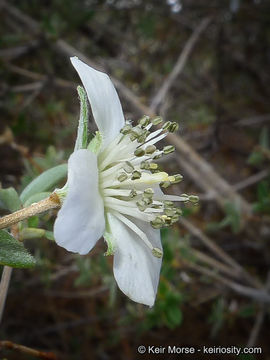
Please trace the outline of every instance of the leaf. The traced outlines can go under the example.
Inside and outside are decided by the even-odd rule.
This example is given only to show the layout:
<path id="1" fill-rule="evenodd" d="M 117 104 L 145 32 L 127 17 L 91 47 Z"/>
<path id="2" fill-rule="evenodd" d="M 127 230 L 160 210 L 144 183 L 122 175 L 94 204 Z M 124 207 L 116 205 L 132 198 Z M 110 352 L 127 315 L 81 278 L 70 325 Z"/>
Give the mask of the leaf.
<path id="1" fill-rule="evenodd" d="M 18 268 L 30 268 L 36 265 L 36 261 L 32 255 L 28 253 L 23 244 L 18 241 L 5 230 L 0 230 L 0 264 Z"/>
<path id="2" fill-rule="evenodd" d="M 90 142 L 87 148 L 92 152 L 95 154 L 97 154 L 99 151 L 101 147 L 102 143 L 102 136 L 99 131 L 97 131 L 95 136 Z"/>
<path id="3" fill-rule="evenodd" d="M 26 187 L 23 191 L 20 196 L 21 201 L 24 203 L 33 195 L 50 190 L 50 189 L 66 177 L 67 173 L 67 164 L 63 164 L 54 167 L 44 172 L 36 178 L 29 184 Z"/>
<path id="4" fill-rule="evenodd" d="M 12 212 L 19 210 L 21 207 L 21 202 L 19 197 L 16 191 L 13 187 L 10 187 L 6 189 L 0 189 L 0 200 L 3 205 L 3 207 L 11 211 Z"/>
<path id="5" fill-rule="evenodd" d="M 83 87 L 79 86 L 78 85 L 77 89 L 80 100 L 80 115 L 78 128 L 77 133 L 77 137 L 74 150 L 83 149 L 87 148 L 88 138 L 88 110 L 87 95 Z"/>

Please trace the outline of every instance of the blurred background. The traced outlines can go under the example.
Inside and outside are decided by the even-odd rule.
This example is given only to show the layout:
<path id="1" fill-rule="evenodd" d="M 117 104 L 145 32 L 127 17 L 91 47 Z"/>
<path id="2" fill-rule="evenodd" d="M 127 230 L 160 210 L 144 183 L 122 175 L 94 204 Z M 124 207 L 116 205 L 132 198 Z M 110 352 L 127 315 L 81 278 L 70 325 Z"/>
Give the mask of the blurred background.
<path id="1" fill-rule="evenodd" d="M 179 122 L 180 130 L 170 139 L 177 151 L 160 164 L 166 171 L 183 174 L 184 182 L 174 186 L 173 192 L 197 194 L 201 198 L 198 206 L 184 206 L 182 220 L 172 228 L 162 231 L 164 258 L 157 301 L 152 309 L 132 302 L 118 290 L 112 274 L 112 258 L 103 256 L 107 248 L 101 239 L 89 255 L 81 257 L 67 252 L 47 239 L 31 239 L 24 243 L 38 261 L 37 268 L 30 270 L 14 269 L 0 332 L 0 339 L 53 353 L 60 359 L 146 359 L 152 356 L 137 354 L 138 345 L 203 347 L 208 346 L 251 346 L 262 347 L 263 354 L 240 354 L 239 359 L 270 359 L 269 335 L 270 239 L 270 172 L 269 124 L 270 2 L 265 0 L 222 0 L 218 1 L 186 0 L 103 0 L 65 0 L 23 1 L 0 1 L 1 20 L 0 25 L 0 180 L 3 188 L 12 186 L 21 191 L 33 178 L 48 168 L 65 162 L 73 149 L 79 112 L 79 104 L 76 88 L 80 81 L 68 58 L 74 55 L 109 74 L 116 85 L 127 119 L 137 120 L 144 114 L 159 114 L 166 120 Z M 29 219 L 28 225 L 52 229 L 55 211 Z M 1 349 L 1 359 L 35 359 L 15 350 Z M 153 358 L 181 359 L 196 359 L 197 355 L 153 355 Z M 235 359 L 236 355 L 200 355 L 200 359 Z M 95 131 L 95 125 L 91 118 L 90 129 Z"/>

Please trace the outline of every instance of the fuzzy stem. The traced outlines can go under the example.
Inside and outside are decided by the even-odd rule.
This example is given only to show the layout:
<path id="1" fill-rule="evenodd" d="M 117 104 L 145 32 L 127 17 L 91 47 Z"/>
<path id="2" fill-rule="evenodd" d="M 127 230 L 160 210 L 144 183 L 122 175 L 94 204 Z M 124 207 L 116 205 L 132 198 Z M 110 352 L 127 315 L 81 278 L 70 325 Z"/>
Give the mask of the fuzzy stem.
<path id="1" fill-rule="evenodd" d="M 12 267 L 6 266 L 5 265 L 3 269 L 2 276 L 0 286 L 0 322 L 1 322 L 4 310 L 6 299 L 10 281 L 11 276 L 12 272 Z"/>
<path id="2" fill-rule="evenodd" d="M 13 213 L 0 218 L 0 229 L 2 229 L 10 226 L 30 217 L 48 210 L 56 208 L 60 208 L 61 204 L 60 200 L 57 194 L 56 193 L 52 193 L 49 197 L 45 199 L 33 204 L 26 208 L 24 208 Z"/>

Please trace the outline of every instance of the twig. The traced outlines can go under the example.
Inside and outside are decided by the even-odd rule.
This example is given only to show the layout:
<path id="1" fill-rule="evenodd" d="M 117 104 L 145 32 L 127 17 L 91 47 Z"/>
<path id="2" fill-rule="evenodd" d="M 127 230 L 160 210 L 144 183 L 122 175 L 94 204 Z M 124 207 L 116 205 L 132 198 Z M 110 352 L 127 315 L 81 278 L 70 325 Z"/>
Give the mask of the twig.
<path id="1" fill-rule="evenodd" d="M 237 126 L 252 126 L 256 125 L 260 126 L 261 125 L 265 122 L 269 122 L 270 120 L 270 114 L 265 114 L 263 115 L 259 115 L 243 119 L 239 120 L 232 125 Z"/>
<path id="2" fill-rule="evenodd" d="M 182 71 L 193 48 L 200 36 L 202 32 L 206 29 L 209 24 L 211 20 L 210 18 L 204 18 L 200 23 L 195 29 L 185 45 L 173 69 L 166 80 L 164 82 L 157 93 L 154 97 L 150 105 L 153 112 L 155 112 L 159 109 L 160 105 L 164 102 L 171 87 L 176 79 Z"/>
<path id="3" fill-rule="evenodd" d="M 45 75 L 34 72 L 17 66 L 6 63 L 5 65 L 9 70 L 13 72 L 29 78 L 35 80 L 43 82 L 48 82 L 51 80 L 56 85 L 60 87 L 72 88 L 76 88 L 78 84 L 56 77 L 50 78 L 50 76 Z"/>
<path id="4" fill-rule="evenodd" d="M 191 222 L 186 219 L 182 217 L 180 217 L 179 222 L 192 234 L 197 238 L 201 240 L 207 247 L 221 259 L 226 263 L 231 266 L 236 271 L 238 275 L 242 275 L 244 279 L 257 288 L 260 288 L 261 286 L 259 282 L 248 274 L 242 266 L 240 265 L 229 255 L 213 241 L 207 236 L 199 229 L 194 226 Z"/>
<path id="5" fill-rule="evenodd" d="M 260 308 L 258 314 L 257 314 L 255 322 L 249 337 L 249 339 L 247 343 L 247 347 L 251 347 L 255 345 L 261 328 L 263 324 L 264 317 L 266 313 L 267 310 L 265 304 L 262 304 Z M 269 270 L 266 283 L 265 290 L 269 292 L 270 288 L 270 272 Z"/>
<path id="6" fill-rule="evenodd" d="M 51 360 L 57 360 L 57 359 L 56 355 L 51 352 L 45 352 L 37 350 L 18 344 L 14 343 L 10 341 L 0 341 L 0 350 L 4 349 L 8 349 L 17 351 L 17 352 L 36 357 L 40 359 Z"/>
<path id="7" fill-rule="evenodd" d="M 199 265 L 185 261 L 184 260 L 184 264 L 188 267 L 197 272 L 209 276 L 207 277 L 211 277 L 216 280 L 217 280 L 227 286 L 234 291 L 239 294 L 243 296 L 248 297 L 263 303 L 270 303 L 270 294 L 263 290 L 256 289 L 239 284 L 228 279 L 214 272 Z"/>
<path id="8" fill-rule="evenodd" d="M 8 227 L 32 216 L 46 211 L 52 209 L 59 208 L 60 206 L 60 201 L 58 196 L 55 192 L 47 198 L 31 205 L 30 206 L 17 211 L 13 213 L 0 218 L 0 229 L 2 229 Z"/>
<path id="9" fill-rule="evenodd" d="M 0 324 L 1 322 L 5 306 L 6 299 L 10 281 L 11 276 L 12 272 L 12 267 L 6 266 L 4 266 L 3 269 L 0 285 Z"/>
<path id="10" fill-rule="evenodd" d="M 244 189 L 252 185 L 253 185 L 267 177 L 270 173 L 270 169 L 265 169 L 255 174 L 240 182 L 232 186 L 235 191 L 239 191 Z"/>

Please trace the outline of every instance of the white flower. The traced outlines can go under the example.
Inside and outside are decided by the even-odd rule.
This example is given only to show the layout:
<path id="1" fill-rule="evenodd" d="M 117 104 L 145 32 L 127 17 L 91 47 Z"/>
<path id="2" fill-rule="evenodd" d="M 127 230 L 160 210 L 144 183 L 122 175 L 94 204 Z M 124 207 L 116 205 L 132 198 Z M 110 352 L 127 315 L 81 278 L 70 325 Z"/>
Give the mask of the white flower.
<path id="1" fill-rule="evenodd" d="M 188 195 L 176 196 L 164 195 L 160 189 L 159 184 L 165 186 L 182 180 L 180 175 L 170 176 L 166 173 L 158 170 L 157 165 L 152 161 L 173 150 L 173 146 L 167 146 L 162 150 L 157 150 L 154 144 L 166 136 L 167 131 L 172 131 L 176 129 L 176 124 L 168 122 L 162 128 L 150 133 L 150 128 L 161 121 L 160 117 L 152 120 L 147 117 L 142 118 L 139 125 L 133 127 L 130 122 L 125 122 L 120 102 L 114 86 L 107 75 L 95 70 L 75 57 L 70 60 L 78 73 L 86 90 L 94 118 L 101 134 L 102 143 L 97 152 L 91 151 L 91 144 L 89 149 L 80 149 L 73 152 L 68 161 L 68 193 L 58 214 L 54 228 L 54 232 L 56 243 L 69 251 L 81 254 L 87 254 L 103 234 L 108 246 L 108 254 L 114 254 L 113 272 L 119 287 L 128 297 L 137 302 L 153 306 L 157 290 L 162 259 L 162 248 L 159 228 L 177 221 L 181 210 L 174 207 L 172 201 L 188 201 Z M 97 133 L 96 144 L 101 136 Z"/>

